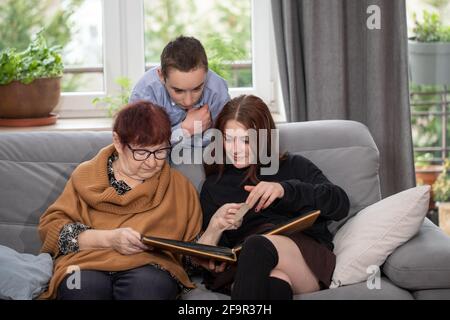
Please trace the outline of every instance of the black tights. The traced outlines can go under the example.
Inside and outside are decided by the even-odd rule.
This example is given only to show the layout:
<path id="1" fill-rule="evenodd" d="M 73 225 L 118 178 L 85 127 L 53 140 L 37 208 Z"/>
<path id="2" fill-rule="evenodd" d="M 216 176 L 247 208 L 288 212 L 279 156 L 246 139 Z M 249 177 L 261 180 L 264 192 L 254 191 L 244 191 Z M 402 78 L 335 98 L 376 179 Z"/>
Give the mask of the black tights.
<path id="1" fill-rule="evenodd" d="M 270 240 L 263 236 L 255 235 L 246 239 L 239 257 L 236 275 L 231 295 L 231 299 L 236 300 L 273 300 L 278 299 L 287 300 L 291 300 L 293 293 L 289 283 L 276 277 L 271 277 L 270 273 L 278 263 L 278 254 L 276 249 Z"/>

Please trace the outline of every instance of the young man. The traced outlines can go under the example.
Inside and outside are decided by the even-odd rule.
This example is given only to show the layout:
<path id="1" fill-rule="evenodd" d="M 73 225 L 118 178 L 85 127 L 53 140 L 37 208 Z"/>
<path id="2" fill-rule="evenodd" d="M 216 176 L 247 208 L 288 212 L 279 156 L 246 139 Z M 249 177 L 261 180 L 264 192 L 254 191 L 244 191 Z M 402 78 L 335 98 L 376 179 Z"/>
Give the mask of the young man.
<path id="1" fill-rule="evenodd" d="M 226 81 L 208 68 L 208 62 L 205 50 L 200 41 L 192 37 L 181 36 L 167 44 L 161 55 L 161 65 L 148 70 L 134 88 L 129 101 L 146 100 L 163 107 L 170 117 L 172 128 L 172 141 L 178 141 L 189 136 L 193 139 L 184 139 L 195 145 L 205 145 L 209 143 L 210 137 L 206 135 L 201 136 L 198 129 L 194 137 L 194 122 L 200 129 L 199 120 L 201 124 L 201 133 L 210 128 L 225 104 L 230 98 Z"/>

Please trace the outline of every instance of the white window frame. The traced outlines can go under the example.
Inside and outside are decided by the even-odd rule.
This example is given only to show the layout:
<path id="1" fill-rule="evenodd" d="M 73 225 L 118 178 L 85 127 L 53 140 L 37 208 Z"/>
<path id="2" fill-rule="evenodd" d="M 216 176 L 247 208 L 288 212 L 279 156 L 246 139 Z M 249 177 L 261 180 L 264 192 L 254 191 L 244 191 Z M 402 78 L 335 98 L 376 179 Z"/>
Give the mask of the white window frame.
<path id="1" fill-rule="evenodd" d="M 131 78 L 133 86 L 140 79 L 145 71 L 144 38 L 144 0 L 103 0 L 103 58 L 104 80 L 104 92 L 62 93 L 60 102 L 55 110 L 62 118 L 79 118 L 106 117 L 106 110 L 92 105 L 92 99 L 112 94 L 120 90 L 113 80 L 120 76 Z M 273 26 L 271 18 L 271 7 L 270 0 L 252 0 L 252 35 L 253 39 L 252 54 L 252 69 L 253 87 L 247 88 L 230 88 L 230 97 L 235 97 L 241 94 L 253 94 L 262 98 L 270 107 L 272 112 L 279 113 L 279 96 L 277 88 L 279 84 L 276 63 Z"/>

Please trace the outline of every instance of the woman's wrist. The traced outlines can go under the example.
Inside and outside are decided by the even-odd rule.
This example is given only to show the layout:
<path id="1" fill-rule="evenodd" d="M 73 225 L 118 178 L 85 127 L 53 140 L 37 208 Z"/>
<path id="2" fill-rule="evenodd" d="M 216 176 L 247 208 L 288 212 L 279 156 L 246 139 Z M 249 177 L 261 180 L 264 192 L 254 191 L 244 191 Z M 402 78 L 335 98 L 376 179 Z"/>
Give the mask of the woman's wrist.
<path id="1" fill-rule="evenodd" d="M 87 230 L 80 234 L 78 238 L 79 246 L 80 250 L 97 249 L 103 249 L 112 248 L 112 245 L 114 237 L 114 230 Z"/>
<path id="2" fill-rule="evenodd" d="M 211 245 L 216 245 L 219 241 L 222 234 L 222 231 L 213 227 L 214 226 L 209 225 L 208 227 L 202 235 L 197 242 L 197 243 Z"/>

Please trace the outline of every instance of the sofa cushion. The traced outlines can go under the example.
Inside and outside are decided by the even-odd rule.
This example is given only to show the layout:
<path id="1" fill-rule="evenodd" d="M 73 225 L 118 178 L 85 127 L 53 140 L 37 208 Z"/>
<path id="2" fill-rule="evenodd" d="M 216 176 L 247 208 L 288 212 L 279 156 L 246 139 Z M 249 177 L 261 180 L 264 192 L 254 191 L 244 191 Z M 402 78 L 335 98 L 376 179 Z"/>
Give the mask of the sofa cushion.
<path id="1" fill-rule="evenodd" d="M 413 295 L 415 299 L 420 300 L 450 300 L 450 289 L 434 289 L 430 290 L 421 290 L 413 292 Z"/>
<path id="2" fill-rule="evenodd" d="M 319 167 L 330 181 L 344 189 L 350 199 L 350 210 L 347 218 L 329 224 L 328 229 L 334 234 L 350 218 L 362 209 L 380 200 L 381 196 L 378 172 L 379 164 L 379 153 L 375 143 L 367 127 L 360 123 L 352 121 L 330 120 L 323 120 L 294 123 L 279 124 L 280 134 L 280 151 L 300 154 L 310 160 Z"/>
<path id="3" fill-rule="evenodd" d="M 427 289 L 450 288 L 450 237 L 428 220 L 426 220 L 421 227 L 419 233 L 409 241 L 398 248 L 388 257 L 383 267 L 383 272 L 397 285 L 406 289 L 414 290 Z"/>
<path id="4" fill-rule="evenodd" d="M 413 296 L 406 290 L 396 287 L 387 277 L 381 277 L 379 288 L 369 289 L 365 282 L 342 287 L 335 289 L 329 289 L 311 293 L 294 295 L 294 300 L 371 300 L 375 299 L 380 300 L 412 300 Z M 194 277 L 193 280 L 198 287 L 181 296 L 182 300 L 230 300 L 230 296 L 210 291 L 206 289 L 202 283 L 201 277 Z"/>
<path id="5" fill-rule="evenodd" d="M 389 255 L 399 246 L 406 242 L 417 233 L 424 219 L 428 208 L 430 192 L 430 186 L 426 185 L 409 189 L 384 199 L 364 209 L 346 223 L 337 233 L 333 241 L 335 246 L 336 264 L 332 279 L 332 287 L 357 283 L 368 279 L 368 268 L 372 266 L 381 266 Z"/>
<path id="6" fill-rule="evenodd" d="M 112 142 L 112 136 L 110 132 L 22 132 L 20 133 L 2 133 L 0 141 L 0 194 L 0 244 L 8 246 L 18 251 L 37 254 L 41 245 L 36 228 L 40 217 L 61 193 L 73 169 L 82 162 L 90 159 L 103 147 Z"/>
<path id="7" fill-rule="evenodd" d="M 387 277 L 381 277 L 379 287 L 370 289 L 365 282 L 354 284 L 333 289 L 327 289 L 311 293 L 295 295 L 294 300 L 413 300 L 413 296 L 406 290 L 396 287 Z"/>
<path id="8" fill-rule="evenodd" d="M 19 253 L 10 248 L 0 245 L 0 299 L 29 300 L 35 298 L 47 288 L 47 285 L 52 275 L 53 266 L 52 257 L 48 254 L 41 254 L 37 256 L 23 253 Z"/>
<path id="9" fill-rule="evenodd" d="M 192 279 L 193 283 L 194 282 L 197 287 L 195 289 L 191 290 L 188 292 L 183 294 L 181 297 L 182 300 L 230 300 L 230 296 L 224 294 L 211 291 L 207 289 L 206 288 L 202 282 L 202 277 L 200 276 L 196 276 L 192 277 Z"/>

